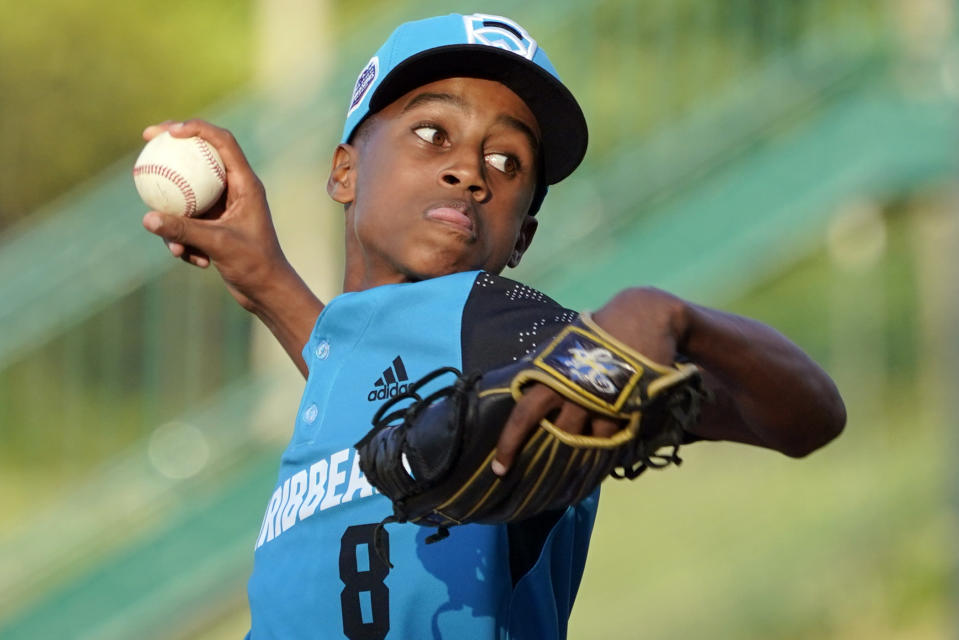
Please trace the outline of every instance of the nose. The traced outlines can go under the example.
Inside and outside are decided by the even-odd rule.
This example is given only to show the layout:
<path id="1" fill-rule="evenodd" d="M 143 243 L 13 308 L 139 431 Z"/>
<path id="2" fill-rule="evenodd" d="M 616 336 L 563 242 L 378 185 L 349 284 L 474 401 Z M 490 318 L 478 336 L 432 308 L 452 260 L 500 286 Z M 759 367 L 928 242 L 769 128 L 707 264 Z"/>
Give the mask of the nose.
<path id="1" fill-rule="evenodd" d="M 485 200 L 489 194 L 488 186 L 486 181 L 485 170 L 482 157 L 476 158 L 466 153 L 461 153 L 451 158 L 451 163 L 440 171 L 440 180 L 444 185 L 467 190 L 476 201 L 481 202 Z"/>

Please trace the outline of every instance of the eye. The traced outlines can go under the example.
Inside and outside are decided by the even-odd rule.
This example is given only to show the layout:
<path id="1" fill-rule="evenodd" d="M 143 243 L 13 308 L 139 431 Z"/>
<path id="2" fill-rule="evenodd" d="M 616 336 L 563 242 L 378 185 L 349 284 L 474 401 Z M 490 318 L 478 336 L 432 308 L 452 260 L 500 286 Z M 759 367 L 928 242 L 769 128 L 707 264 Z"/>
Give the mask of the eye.
<path id="1" fill-rule="evenodd" d="M 489 153 L 485 155 L 486 162 L 491 166 L 501 172 L 508 175 L 513 175 L 518 172 L 520 168 L 519 161 L 513 156 L 501 153 Z"/>
<path id="2" fill-rule="evenodd" d="M 447 141 L 447 136 L 445 132 L 437 126 L 429 125 L 420 125 L 413 129 L 414 134 L 423 140 L 431 144 L 441 146 Z"/>

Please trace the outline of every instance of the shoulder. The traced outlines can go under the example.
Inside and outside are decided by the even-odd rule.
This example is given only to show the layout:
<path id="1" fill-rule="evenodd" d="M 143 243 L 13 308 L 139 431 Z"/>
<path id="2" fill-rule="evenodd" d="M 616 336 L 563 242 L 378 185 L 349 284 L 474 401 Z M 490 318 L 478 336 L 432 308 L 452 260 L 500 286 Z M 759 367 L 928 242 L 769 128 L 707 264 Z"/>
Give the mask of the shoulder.
<path id="1" fill-rule="evenodd" d="M 518 309 L 567 310 L 563 306 L 542 292 L 524 283 L 484 271 L 475 272 L 467 302 L 468 312 L 480 314 L 492 310 L 497 312 Z"/>
<path id="2" fill-rule="evenodd" d="M 563 306 L 535 288 L 511 279 L 485 272 L 478 272 L 463 308 L 462 317 L 462 334 L 463 366 L 465 371 L 483 371 L 516 361 L 534 350 L 539 344 L 555 335 L 561 328 L 575 319 L 578 313 Z"/>

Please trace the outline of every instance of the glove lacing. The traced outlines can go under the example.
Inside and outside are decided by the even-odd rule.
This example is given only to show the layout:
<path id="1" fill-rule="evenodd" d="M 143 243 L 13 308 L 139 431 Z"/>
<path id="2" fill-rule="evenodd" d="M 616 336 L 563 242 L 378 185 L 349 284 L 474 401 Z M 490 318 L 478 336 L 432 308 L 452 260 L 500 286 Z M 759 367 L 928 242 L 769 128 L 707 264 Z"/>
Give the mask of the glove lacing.
<path id="1" fill-rule="evenodd" d="M 610 475 L 615 478 L 632 480 L 638 477 L 649 468 L 663 468 L 673 464 L 680 466 L 683 462 L 678 453 L 680 447 L 683 443 L 683 433 L 698 420 L 701 407 L 703 402 L 711 399 L 711 394 L 703 387 L 701 378 L 697 378 L 697 383 L 677 389 L 666 399 L 669 423 L 663 432 L 662 437 L 658 442 L 654 440 L 649 451 L 642 440 L 637 439 L 638 450 L 635 455 L 639 461 L 611 471 Z M 663 454 L 657 452 L 662 447 L 673 447 L 670 452 Z"/>

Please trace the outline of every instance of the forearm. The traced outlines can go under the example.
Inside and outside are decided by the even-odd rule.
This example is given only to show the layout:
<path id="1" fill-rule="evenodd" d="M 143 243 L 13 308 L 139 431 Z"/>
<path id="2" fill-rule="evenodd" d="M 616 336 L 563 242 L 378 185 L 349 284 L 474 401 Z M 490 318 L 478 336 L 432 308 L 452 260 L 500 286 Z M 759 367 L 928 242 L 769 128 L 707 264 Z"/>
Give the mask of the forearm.
<path id="1" fill-rule="evenodd" d="M 308 376 L 308 370 L 301 351 L 309 338 L 316 320 L 325 305 L 312 292 L 288 263 L 276 267 L 270 277 L 264 279 L 264 284 L 253 293 L 247 293 L 243 307 L 254 314 L 270 330 L 304 377 Z"/>
<path id="2" fill-rule="evenodd" d="M 757 321 L 697 305 L 686 303 L 685 334 L 680 340 L 677 350 L 702 367 L 715 397 L 714 402 L 705 409 L 695 433 L 709 439 L 734 440 L 771 448 L 795 457 L 803 456 L 826 444 L 842 431 L 846 417 L 843 402 L 832 380 L 810 357 L 780 333 Z"/>
<path id="3" fill-rule="evenodd" d="M 595 314 L 596 321 L 608 331 L 653 360 L 669 363 L 681 355 L 700 366 L 712 400 L 704 406 L 699 422 L 690 430 L 705 439 L 736 441 L 770 448 L 795 457 L 803 456 L 824 445 L 840 433 L 845 423 L 845 410 L 837 389 L 827 374 L 797 346 L 777 331 L 757 321 L 693 304 L 654 288 L 637 288 L 623 291 Z"/>

